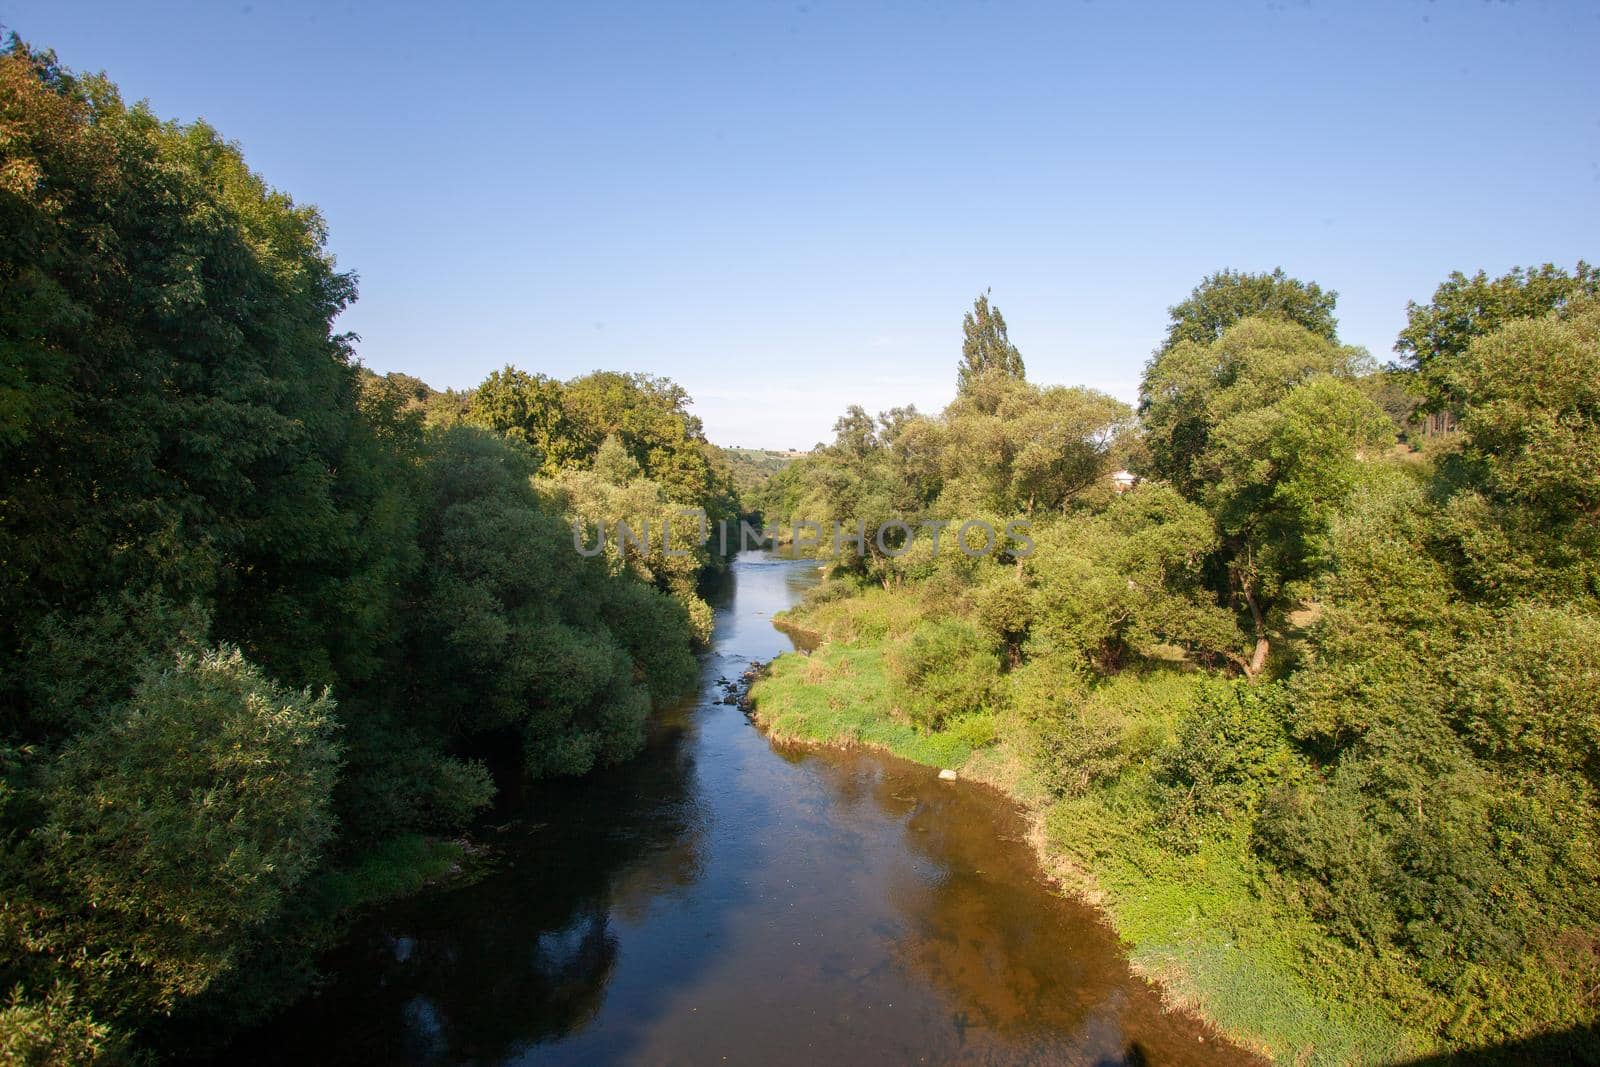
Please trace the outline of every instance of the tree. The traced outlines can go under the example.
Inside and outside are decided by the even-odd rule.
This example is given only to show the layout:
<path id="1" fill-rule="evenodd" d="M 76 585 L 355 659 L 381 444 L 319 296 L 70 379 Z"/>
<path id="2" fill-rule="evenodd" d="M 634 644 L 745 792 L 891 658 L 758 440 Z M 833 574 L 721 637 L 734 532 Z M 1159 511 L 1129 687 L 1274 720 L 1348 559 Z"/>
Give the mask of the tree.
<path id="1" fill-rule="evenodd" d="M 1119 496 L 1103 513 L 1078 517 L 1038 530 L 1038 546 L 1023 568 L 1033 584 L 1029 654 L 1068 661 L 1081 670 L 1113 671 L 1136 656 L 1153 656 L 1161 645 L 1178 646 L 1203 663 L 1236 658 L 1243 639 L 1232 611 L 1220 606 L 1217 595 L 1205 584 L 1205 564 L 1220 542 L 1212 518 L 1199 506 L 1183 499 L 1169 485 L 1143 484 Z"/>
<path id="2" fill-rule="evenodd" d="M 320 215 L 268 186 L 211 127 L 163 123 L 142 107 L 127 108 L 104 78 L 77 78 L 13 40 L 0 67 L 0 503 L 0 965 L 0 1055 L 84 1057 L 201 998 L 226 1016 L 225 998 L 268 1004 L 302 983 L 344 905 L 310 889 L 330 865 L 399 834 L 456 830 L 492 799 L 493 781 L 475 755 L 521 740 L 529 774 L 574 773 L 636 752 L 650 703 L 674 697 L 697 676 L 689 635 L 710 620 L 633 576 L 578 557 L 560 513 L 529 484 L 537 463 L 581 463 L 603 441 L 571 418 L 559 384 L 507 368 L 474 396 L 475 415 L 523 446 L 457 423 L 464 400 L 404 376 L 365 373 L 331 323 L 355 296 L 353 277 L 336 269 Z M 649 380 L 650 430 L 687 496 L 709 499 L 724 487 L 680 390 Z"/>
<path id="3" fill-rule="evenodd" d="M 638 464 L 622 444 L 619 438 L 614 434 L 608 434 L 595 455 L 594 464 L 594 472 L 612 486 L 624 486 L 642 473 Z"/>
<path id="4" fill-rule="evenodd" d="M 103 78 L 74 79 L 16 44 L 0 62 L 6 173 L 20 177 L 1 194 L 0 274 L 14 280 L 0 296 L 0 326 L 8 370 L 0 374 L 0 468 L 0 613 L 3 649 L 16 649 L 43 612 L 89 602 L 109 589 L 160 589 L 174 601 L 211 600 L 217 635 L 236 642 L 271 674 L 298 683 L 330 683 L 340 669 L 370 658 L 390 629 L 382 603 L 387 531 L 367 524 L 386 492 L 384 480 L 360 481 L 372 455 L 357 409 L 358 387 L 347 338 L 332 332 L 332 320 L 355 297 L 354 278 L 335 269 L 319 214 L 270 188 L 246 166 L 237 149 L 206 125 L 165 125 L 141 108 L 126 108 Z"/>
<path id="5" fill-rule="evenodd" d="M 440 436 L 424 472 L 421 542 L 430 564 L 419 598 L 413 663 L 415 691 L 425 693 L 435 736 L 447 740 L 510 733 L 520 741 L 524 767 L 532 776 L 577 774 L 630 757 L 642 746 L 644 718 L 653 701 L 678 697 L 696 678 L 687 608 L 664 593 L 610 571 L 602 558 L 584 559 L 574 551 L 572 527 L 531 485 L 532 462 L 495 436 L 463 426 Z"/>
<path id="6" fill-rule="evenodd" d="M 1512 506 L 1535 511 L 1543 523 L 1565 527 L 1575 523 L 1600 527 L 1600 298 L 1569 306 L 1568 313 L 1512 322 L 1473 343 L 1463 357 L 1460 378 L 1469 402 L 1462 414 L 1470 451 L 1486 472 L 1486 487 Z"/>
<path id="7" fill-rule="evenodd" d="M 964 502 L 1002 512 L 1058 510 L 1105 475 L 1114 440 L 1127 427 L 1131 413 L 1126 405 L 1103 393 L 1082 387 L 1041 387 L 1003 374 L 986 374 L 972 380 L 944 413 L 945 431 L 941 442 L 946 491 L 965 497 Z"/>
<path id="8" fill-rule="evenodd" d="M 570 381 L 564 387 L 565 400 L 584 458 L 593 455 L 608 436 L 613 435 L 638 465 L 643 476 L 658 484 L 670 499 L 680 505 L 703 508 L 712 524 L 738 514 L 737 494 L 730 467 L 705 437 L 700 420 L 690 412 L 691 398 L 683 388 L 665 377 L 599 371 Z"/>
<path id="9" fill-rule="evenodd" d="M 1328 341 L 1336 341 L 1336 322 L 1333 313 L 1338 294 L 1290 277 L 1279 267 L 1268 273 L 1242 273 L 1228 268 L 1206 277 L 1185 300 L 1169 309 L 1170 322 L 1166 338 L 1157 351 L 1157 357 L 1185 341 L 1207 345 L 1219 339 L 1232 325 L 1248 317 L 1259 316 L 1287 320 Z"/>
<path id="10" fill-rule="evenodd" d="M 553 473 L 586 453 L 585 442 L 579 437 L 579 425 L 568 415 L 562 384 L 541 374 L 531 374 L 509 365 L 503 369 L 494 371 L 473 393 L 464 415 L 468 423 L 498 434 L 527 453 L 544 473 Z"/>
<path id="11" fill-rule="evenodd" d="M 1420 376 L 1426 398 L 1427 411 L 1456 415 L 1469 399 L 1469 383 L 1461 380 L 1461 360 L 1474 339 L 1487 335 L 1510 320 L 1536 318 L 1561 308 L 1576 297 L 1600 294 L 1600 271 L 1580 259 L 1572 275 L 1550 263 L 1534 269 L 1515 268 L 1492 281 L 1482 269 L 1470 278 L 1458 270 L 1437 288 L 1429 305 L 1407 302 L 1408 324 L 1399 336 L 1394 347 Z"/>
<path id="12" fill-rule="evenodd" d="M 962 360 L 958 366 L 958 392 L 966 392 L 975 378 L 991 372 L 1019 380 L 1024 377 L 1024 365 L 1019 351 L 1009 340 L 1005 321 L 998 308 L 990 305 L 987 290 L 976 298 L 973 310 L 965 315 L 963 322 Z"/>
<path id="13" fill-rule="evenodd" d="M 232 647 L 181 656 L 172 664 L 152 662 L 128 703 L 69 744 L 52 766 L 43 798 L 47 813 L 39 838 L 55 892 L 57 930 L 35 932 L 46 943 L 93 960 L 87 982 L 91 991 L 116 981 L 115 1013 L 170 1009 L 180 998 L 199 994 L 240 961 L 252 938 L 316 866 L 334 831 L 331 795 L 339 761 L 333 703 L 327 694 L 291 693 L 275 685 Z"/>
<path id="14" fill-rule="evenodd" d="M 1459 463 L 1451 468 L 1459 484 L 1448 515 L 1451 534 L 1468 563 L 1469 583 L 1483 596 L 1499 600 L 1531 595 L 1557 599 L 1589 596 L 1600 584 L 1600 498 L 1600 298 L 1584 297 L 1538 319 L 1514 319 L 1472 342 L 1452 363 L 1452 379 L 1459 387 L 1461 423 L 1465 439 Z"/>
<path id="15" fill-rule="evenodd" d="M 845 456 L 859 459 L 867 455 L 879 445 L 877 437 L 877 424 L 860 405 L 851 405 L 844 414 L 835 421 L 833 428 L 835 439 L 833 449 Z"/>
<path id="16" fill-rule="evenodd" d="M 1272 605 L 1286 583 L 1312 573 L 1332 517 L 1353 487 L 1361 458 L 1394 438 L 1391 423 L 1351 381 L 1366 364 L 1365 352 L 1339 345 L 1281 318 L 1251 318 L 1238 322 L 1210 345 L 1184 340 L 1151 361 L 1141 391 L 1151 471 L 1210 512 L 1221 536 L 1227 583 L 1219 590 L 1248 610 L 1256 648 L 1238 663 L 1249 676 L 1259 675 L 1266 662 Z"/>

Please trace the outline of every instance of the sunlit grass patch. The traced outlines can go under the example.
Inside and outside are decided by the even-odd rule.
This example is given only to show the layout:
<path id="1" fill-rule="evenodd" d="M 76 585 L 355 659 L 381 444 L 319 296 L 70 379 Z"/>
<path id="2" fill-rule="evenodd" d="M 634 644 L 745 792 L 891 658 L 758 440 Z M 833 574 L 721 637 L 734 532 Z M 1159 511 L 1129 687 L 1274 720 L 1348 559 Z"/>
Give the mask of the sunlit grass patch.
<path id="1" fill-rule="evenodd" d="M 924 734 L 893 712 L 883 650 L 876 647 L 849 647 L 831 643 L 809 656 L 790 654 L 777 658 L 750 692 L 757 719 L 775 739 L 845 746 L 858 745 L 881 749 L 910 760 L 936 767 L 960 767 L 976 749 L 994 740 L 992 716 L 968 716 L 952 721 L 950 729 Z"/>
<path id="2" fill-rule="evenodd" d="M 858 595 L 823 599 L 808 603 L 797 609 L 780 613 L 775 619 L 780 625 L 793 627 L 826 639 L 859 643 L 876 643 L 912 628 L 925 614 L 917 598 L 877 588 L 867 588 Z"/>

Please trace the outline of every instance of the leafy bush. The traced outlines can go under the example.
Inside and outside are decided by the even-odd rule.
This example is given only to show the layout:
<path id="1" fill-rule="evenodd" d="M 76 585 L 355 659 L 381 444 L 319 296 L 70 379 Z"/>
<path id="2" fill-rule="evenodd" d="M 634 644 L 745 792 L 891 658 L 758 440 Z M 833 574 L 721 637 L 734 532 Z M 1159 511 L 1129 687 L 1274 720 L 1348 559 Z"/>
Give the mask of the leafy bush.
<path id="1" fill-rule="evenodd" d="M 1292 756 L 1284 726 L 1284 695 L 1281 686 L 1217 682 L 1202 687 L 1190 708 L 1179 720 L 1174 740 L 1157 758 L 1154 777 L 1173 793 L 1177 811 L 1234 818 L 1251 813 L 1269 788 L 1283 780 L 1292 770 Z"/>
<path id="2" fill-rule="evenodd" d="M 488 770 L 481 761 L 445 757 L 434 763 L 434 775 L 427 807 L 432 825 L 438 829 L 451 830 L 465 826 L 472 818 L 491 804 L 495 794 L 495 784 Z"/>
<path id="3" fill-rule="evenodd" d="M 975 618 L 990 638 L 1014 651 L 1019 648 L 1033 621 L 1033 609 L 1030 590 L 1023 581 L 1012 577 L 1004 577 L 978 587 L 972 594 Z"/>
<path id="4" fill-rule="evenodd" d="M 58 983 L 41 998 L 29 998 L 21 986 L 13 987 L 0 1011 L 0 1062 L 19 1065 L 91 1064 L 122 1061 L 126 1036 L 97 1021 L 75 999 L 70 987 Z"/>
<path id="5" fill-rule="evenodd" d="M 1464 642 L 1455 658 L 1454 678 L 1460 690 L 1453 717 L 1455 727 L 1484 759 L 1532 771 L 1563 770 L 1585 775 L 1592 786 L 1600 788 L 1600 617 L 1584 614 L 1570 606 L 1556 607 L 1528 604 L 1509 611 L 1483 642 Z"/>
<path id="6" fill-rule="evenodd" d="M 642 745 L 644 719 L 651 704 L 681 696 L 699 675 L 690 640 L 694 625 L 684 601 L 609 567 L 604 559 L 584 559 L 572 550 L 572 531 L 530 484 L 531 465 L 525 455 L 481 431 L 460 426 L 437 437 L 426 465 L 420 537 L 426 555 L 432 561 L 420 622 L 418 671 L 449 737 L 513 727 L 521 737 L 524 767 L 533 774 L 575 774 L 631 756 Z"/>
<path id="7" fill-rule="evenodd" d="M 180 998 L 201 992 L 237 962 L 253 935 L 315 867 L 335 830 L 330 798 L 339 761 L 331 698 L 287 691 L 269 681 L 235 649 L 225 647 L 202 655 L 180 654 L 174 666 L 149 668 L 123 711 L 90 728 L 63 751 L 51 770 L 43 799 L 48 815 L 38 836 L 61 902 L 56 934 L 65 950 L 89 950 L 98 979 L 117 987 L 116 1008 L 168 1009 Z"/>
<path id="8" fill-rule="evenodd" d="M 167 659 L 179 649 L 193 651 L 204 645 L 211 622 L 202 604 L 176 605 L 154 590 L 139 594 L 125 590 L 116 595 L 99 598 L 80 614 L 53 613 L 45 618 L 34 633 L 21 666 L 21 681 L 31 699 L 35 715 L 55 728 L 81 729 L 127 698 L 139 679 L 139 669 L 152 658 Z"/>
<path id="9" fill-rule="evenodd" d="M 921 623 L 890 650 L 889 661 L 896 705 L 920 730 L 938 730 L 948 719 L 993 708 L 1000 674 L 1000 663 L 988 640 L 971 624 L 956 618 Z"/>
<path id="10" fill-rule="evenodd" d="M 986 712 L 970 712 L 945 721 L 943 732 L 956 743 L 975 750 L 994 745 L 999 738 L 998 726 L 994 714 Z"/>
<path id="11" fill-rule="evenodd" d="M 1122 764 L 1119 755 L 1122 723 L 1109 717 L 1084 713 L 1090 680 L 1085 671 L 1066 656 L 1035 657 L 1012 674 L 1012 704 L 1022 732 L 1023 747 L 1040 782 L 1055 795 L 1076 795 L 1120 772 Z"/>

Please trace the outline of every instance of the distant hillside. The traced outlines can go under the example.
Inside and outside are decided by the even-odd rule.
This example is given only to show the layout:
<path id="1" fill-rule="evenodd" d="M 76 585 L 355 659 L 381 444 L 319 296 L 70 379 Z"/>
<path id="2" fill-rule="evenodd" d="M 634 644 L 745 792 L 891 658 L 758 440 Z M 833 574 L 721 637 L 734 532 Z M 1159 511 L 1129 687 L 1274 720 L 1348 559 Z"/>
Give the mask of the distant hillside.
<path id="1" fill-rule="evenodd" d="M 731 468 L 735 483 L 742 495 L 760 486 L 777 473 L 785 468 L 795 459 L 806 454 L 805 452 L 741 448 L 720 448 L 723 456 Z"/>

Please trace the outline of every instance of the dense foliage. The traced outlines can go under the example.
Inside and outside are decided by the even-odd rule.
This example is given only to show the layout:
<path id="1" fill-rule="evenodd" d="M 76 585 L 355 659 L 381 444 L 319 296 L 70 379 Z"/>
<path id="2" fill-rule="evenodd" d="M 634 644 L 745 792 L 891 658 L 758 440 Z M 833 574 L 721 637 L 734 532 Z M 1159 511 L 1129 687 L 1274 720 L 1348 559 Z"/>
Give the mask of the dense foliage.
<path id="1" fill-rule="evenodd" d="M 1593 271 L 1581 263 L 1573 275 L 1549 267 L 1496 280 L 1454 275 L 1400 337 L 1416 366 L 1379 372 L 1365 352 L 1338 343 L 1333 294 L 1282 275 L 1216 274 L 1173 310 L 1172 329 L 1147 366 L 1136 425 L 1106 397 L 1032 385 L 1009 373 L 974 371 L 964 354 L 958 399 L 938 417 L 846 414 L 835 443 L 792 465 L 767 486 L 766 509 L 920 521 L 1028 515 L 1035 550 L 975 560 L 950 550 L 846 559 L 789 622 L 827 639 L 808 661 L 781 661 L 755 692 L 761 714 L 787 735 L 885 744 L 912 757 L 971 767 L 1045 801 L 1052 848 L 1100 890 L 1135 949 L 1233 1028 L 1287 1060 L 1378 1061 L 1443 1049 L 1499 1047 L 1553 1033 L 1552 1051 L 1592 1057 L 1600 999 L 1600 339 Z M 1407 444 L 1413 411 L 1448 406 L 1458 431 Z M 1118 493 L 1108 476 L 1126 463 L 1144 480 Z M 1007 777 L 1010 755 L 1027 773 Z"/>
<path id="2" fill-rule="evenodd" d="M 0 844 L 0 1058 L 83 1062 L 139 1048 L 156 1020 L 243 1018 L 294 994 L 341 911 L 403 880 L 429 851 L 419 836 L 457 831 L 493 800 L 496 776 L 576 774 L 637 752 L 649 708 L 690 688 L 710 612 L 695 593 L 697 573 L 716 561 L 704 551 L 670 567 L 575 553 L 570 518 L 594 478 L 622 481 L 647 504 L 733 513 L 732 484 L 676 386 L 659 378 L 599 373 L 564 384 L 508 368 L 471 393 L 438 393 L 412 377 L 364 372 L 331 322 L 356 291 L 325 251 L 321 217 L 268 187 L 209 126 L 178 126 L 123 103 L 105 79 L 75 76 L 14 40 L 0 60 Z"/>
<path id="3" fill-rule="evenodd" d="M 268 1010 L 299 990 L 348 909 L 416 885 L 510 776 L 577 775 L 637 752 L 648 712 L 692 685 L 712 620 L 698 583 L 722 561 L 699 532 L 754 509 L 775 522 L 839 523 L 846 539 L 832 577 L 791 621 L 828 639 L 812 656 L 781 660 L 756 697 L 780 732 L 886 745 L 932 763 L 979 765 L 1041 803 L 1053 849 L 1099 888 L 1140 959 L 1284 1059 L 1375 1060 L 1557 1035 L 1566 1052 L 1595 1055 L 1600 966 L 1600 276 L 1588 265 L 1449 277 L 1427 305 L 1413 304 L 1390 370 L 1338 341 L 1334 293 L 1283 274 L 1215 273 L 1176 306 L 1132 408 L 1098 391 L 1031 383 L 1000 311 L 981 295 L 965 318 L 955 400 L 941 412 L 847 410 L 830 442 L 798 458 L 725 454 L 707 442 L 682 388 L 651 375 L 598 372 L 566 381 L 508 366 L 466 392 L 363 370 L 332 323 L 356 290 L 326 252 L 322 219 L 265 184 L 212 128 L 167 123 L 14 41 L 0 61 L 0 1059 L 29 1063 L 121 1058 Z M 1029 522 L 978 559 L 956 551 L 954 521 Z"/>

